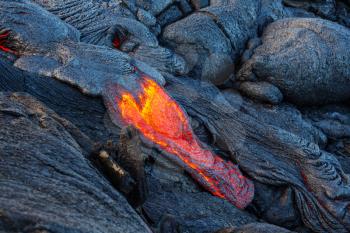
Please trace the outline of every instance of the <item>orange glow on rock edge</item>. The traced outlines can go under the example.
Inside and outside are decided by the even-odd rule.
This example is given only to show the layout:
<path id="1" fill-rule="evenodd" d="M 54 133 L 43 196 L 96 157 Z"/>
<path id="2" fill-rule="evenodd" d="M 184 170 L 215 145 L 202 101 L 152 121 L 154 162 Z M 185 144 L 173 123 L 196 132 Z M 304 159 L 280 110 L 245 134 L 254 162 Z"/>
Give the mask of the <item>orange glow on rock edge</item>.
<path id="1" fill-rule="evenodd" d="M 226 199 L 239 208 L 245 208 L 252 200 L 254 193 L 253 183 L 242 175 L 238 167 L 229 161 L 225 161 L 220 157 L 214 154 L 209 150 L 203 148 L 191 128 L 186 115 L 180 106 L 154 81 L 144 76 L 141 80 L 142 93 L 138 93 L 137 101 L 131 93 L 122 90 L 121 97 L 114 97 L 117 103 L 121 117 L 126 123 L 132 125 L 140 131 L 146 138 L 159 146 L 169 156 L 185 168 L 192 176 L 197 181 L 214 195 Z"/>

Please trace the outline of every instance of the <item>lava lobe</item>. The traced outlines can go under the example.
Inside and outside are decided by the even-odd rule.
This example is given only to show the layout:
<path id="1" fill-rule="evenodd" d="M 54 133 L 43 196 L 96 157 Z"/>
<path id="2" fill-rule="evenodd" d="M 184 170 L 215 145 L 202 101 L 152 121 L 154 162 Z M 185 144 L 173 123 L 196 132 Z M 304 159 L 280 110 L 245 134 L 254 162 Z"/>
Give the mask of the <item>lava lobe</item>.
<path id="1" fill-rule="evenodd" d="M 114 101 L 107 104 L 113 108 L 113 113 L 121 115 L 115 117 L 122 120 L 126 124 L 132 125 L 140 131 L 144 137 L 151 141 L 161 148 L 169 158 L 175 161 L 191 174 L 193 178 L 214 195 L 223 198 L 227 200 L 239 208 L 245 208 L 252 201 L 254 194 L 254 187 L 252 181 L 243 176 L 238 167 L 231 162 L 224 160 L 203 147 L 193 132 L 188 120 L 187 116 L 180 106 L 167 94 L 165 90 L 154 81 L 146 76 L 142 76 L 140 80 L 140 89 L 132 93 L 124 89 L 120 86 L 116 85 L 108 93 L 109 97 L 107 101 Z"/>

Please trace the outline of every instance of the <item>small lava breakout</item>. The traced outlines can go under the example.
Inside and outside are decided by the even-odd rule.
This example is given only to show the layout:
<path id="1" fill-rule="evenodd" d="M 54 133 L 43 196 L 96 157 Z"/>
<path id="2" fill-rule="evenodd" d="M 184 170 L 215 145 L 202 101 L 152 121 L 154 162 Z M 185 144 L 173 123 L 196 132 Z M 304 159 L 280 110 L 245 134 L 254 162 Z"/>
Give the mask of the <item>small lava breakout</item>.
<path id="1" fill-rule="evenodd" d="M 140 131 L 146 138 L 154 143 L 167 153 L 165 154 L 180 164 L 198 182 L 205 188 L 213 194 L 227 200 L 239 208 L 245 208 L 252 201 L 254 194 L 254 187 L 252 182 L 242 175 L 237 165 L 225 160 L 214 154 L 209 150 L 204 148 L 194 134 L 189 123 L 188 118 L 180 106 L 167 94 L 165 90 L 154 81 L 144 75 L 141 79 L 141 91 L 135 94 L 124 90 L 116 85 L 117 90 L 113 90 L 113 96 L 111 96 L 115 102 L 111 105 L 115 108 L 113 112 L 119 112 L 124 123 L 132 125 Z"/>
<path id="2" fill-rule="evenodd" d="M 6 31 L 0 34 L 0 50 L 1 50 L 8 53 L 14 53 L 14 51 L 6 46 L 7 41 L 10 34 L 10 31 Z"/>

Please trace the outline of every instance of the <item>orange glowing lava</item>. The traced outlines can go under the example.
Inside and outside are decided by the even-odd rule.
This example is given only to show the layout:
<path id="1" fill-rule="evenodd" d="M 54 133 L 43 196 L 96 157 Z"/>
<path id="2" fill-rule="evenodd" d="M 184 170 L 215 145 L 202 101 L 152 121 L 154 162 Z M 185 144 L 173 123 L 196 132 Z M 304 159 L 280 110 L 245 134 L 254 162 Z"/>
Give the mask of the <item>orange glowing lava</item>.
<path id="1" fill-rule="evenodd" d="M 119 112 L 123 121 L 136 127 L 146 138 L 154 143 L 167 153 L 166 154 L 185 168 L 192 176 L 196 180 L 205 188 L 215 195 L 228 200 L 236 206 L 240 208 L 246 207 L 252 200 L 254 193 L 254 188 L 252 182 L 243 176 L 236 165 L 230 162 L 224 160 L 220 157 L 214 154 L 209 150 L 203 148 L 191 128 L 186 115 L 180 106 L 166 93 L 164 89 L 155 82 L 147 77 L 141 77 L 141 91 L 135 95 L 124 90 L 120 90 L 118 96 L 113 96 L 114 100 L 117 104 L 118 108 L 115 112 Z"/>

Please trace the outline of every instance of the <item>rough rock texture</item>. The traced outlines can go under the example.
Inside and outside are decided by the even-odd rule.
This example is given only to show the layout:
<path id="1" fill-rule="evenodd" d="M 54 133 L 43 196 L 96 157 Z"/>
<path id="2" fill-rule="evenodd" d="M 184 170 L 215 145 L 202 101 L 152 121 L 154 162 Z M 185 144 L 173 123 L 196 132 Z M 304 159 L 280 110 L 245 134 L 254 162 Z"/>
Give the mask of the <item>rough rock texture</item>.
<path id="1" fill-rule="evenodd" d="M 244 82 L 240 85 L 239 90 L 244 93 L 251 98 L 262 102 L 274 104 L 278 104 L 278 103 L 282 102 L 283 96 L 279 89 L 269 83 L 265 82 L 251 82 L 247 81 L 249 82 Z"/>
<path id="2" fill-rule="evenodd" d="M 316 127 L 323 131 L 328 138 L 329 142 L 326 149 L 336 155 L 344 170 L 348 175 L 350 172 L 350 110 L 349 106 L 345 105 L 329 105 L 321 108 L 309 108 L 303 109 L 303 112 L 306 117 L 309 118 L 311 123 Z"/>
<path id="3" fill-rule="evenodd" d="M 27 0 L 0 0 L 0 34 L 5 31 L 10 31 L 9 46 L 10 48 L 19 53 L 24 53 L 42 51 L 46 51 L 50 49 L 53 43 L 56 43 L 68 40 L 74 41 L 78 41 L 80 35 L 77 30 L 63 22 L 57 17 L 56 17 L 37 5 Z"/>
<path id="4" fill-rule="evenodd" d="M 220 147 L 230 152 L 233 160 L 238 162 L 242 170 L 261 183 L 280 186 L 287 185 L 293 189 L 295 202 L 303 222 L 309 228 L 318 232 L 330 231 L 347 232 L 347 227 L 350 221 L 348 211 L 348 198 L 350 194 L 349 183 L 349 177 L 345 174 L 336 158 L 332 155 L 322 150 L 315 144 L 292 133 L 276 127 L 266 125 L 243 113 L 237 115 L 237 111 L 231 110 L 227 102 L 223 101 L 219 94 L 218 90 L 208 84 L 202 84 L 194 81 L 182 79 L 174 79 L 169 77 L 167 89 L 176 100 L 183 105 L 190 115 L 195 116 L 203 121 L 216 139 Z M 209 111 L 210 115 L 204 114 Z"/>
<path id="5" fill-rule="evenodd" d="M 162 37 L 164 41 L 178 53 L 184 57 L 194 75 L 204 80 L 208 80 L 216 84 L 221 84 L 227 80 L 233 71 L 235 62 L 238 56 L 242 51 L 248 39 L 254 35 L 257 27 L 256 20 L 258 12 L 258 1 L 244 1 L 238 0 L 236 1 L 230 1 L 230 4 L 220 4 L 201 9 L 200 11 L 170 25 L 165 28 Z"/>
<path id="6" fill-rule="evenodd" d="M 94 142 L 99 142 L 103 143 L 108 140 L 117 141 L 119 137 L 118 135 L 119 131 L 118 127 L 113 124 L 109 117 L 102 100 L 94 97 L 84 95 L 77 89 L 58 80 L 25 72 L 13 67 L 13 66 L 10 62 L 0 58 L 0 91 L 23 92 L 28 93 L 45 104 L 61 116 L 73 123 L 76 126 Z"/>
<path id="7" fill-rule="evenodd" d="M 140 43 L 150 46 L 156 46 L 158 42 L 155 36 L 150 32 L 146 26 L 131 17 L 132 14 L 125 15 L 122 9 L 112 9 L 116 7 L 113 5 L 109 8 L 105 8 L 98 1 L 90 0 L 85 1 L 82 5 L 80 0 L 52 0 L 48 1 L 44 0 L 33 0 L 43 7 L 80 31 L 81 35 L 81 39 L 83 42 L 101 45 L 112 46 L 112 40 L 117 30 L 124 29 L 135 39 Z"/>
<path id="8" fill-rule="evenodd" d="M 245 224 L 257 221 L 255 217 L 234 207 L 227 202 L 223 200 L 206 193 L 180 193 L 163 192 L 161 193 L 156 193 L 148 197 L 148 199 L 143 206 L 143 210 L 148 217 L 153 222 L 160 222 L 165 215 L 172 216 L 177 220 L 181 232 L 189 232 L 208 233 L 216 231 L 223 227 L 228 227 L 241 226 Z"/>
<path id="9" fill-rule="evenodd" d="M 270 224 L 262 223 L 252 223 L 250 224 L 244 225 L 244 226 L 231 229 L 227 229 L 221 230 L 215 233 L 292 233 L 292 231 L 279 227 Z"/>
<path id="10" fill-rule="evenodd" d="M 288 100 L 300 104 L 324 104 L 328 102 L 332 102 L 345 100 L 350 97 L 350 54 L 347 52 L 350 48 L 350 30 L 344 27 L 326 20 L 311 18 L 292 18 L 277 21 L 269 25 L 264 31 L 262 38 L 262 45 L 256 48 L 254 53 L 250 60 L 247 61 L 240 70 L 238 76 L 241 79 L 250 79 L 253 75 L 259 80 L 263 80 L 271 83 L 277 86 Z"/>
<path id="11" fill-rule="evenodd" d="M 159 83 L 164 85 L 164 79 L 160 73 L 146 64 L 138 60 L 133 59 L 126 54 L 119 51 L 100 46 L 80 43 L 71 31 L 77 32 L 53 15 L 49 13 L 37 5 L 29 3 L 25 0 L 21 0 L 8 3 L 14 5 L 10 10 L 2 11 L 0 13 L 5 30 L 11 30 L 11 35 L 9 40 L 13 45 L 17 55 L 15 65 L 21 69 L 45 76 L 54 77 L 60 80 L 79 87 L 83 92 L 93 95 L 97 95 L 101 94 L 103 88 L 107 85 L 107 81 L 112 81 L 118 79 L 132 78 L 136 68 L 156 79 Z M 25 16 L 28 14 L 34 18 L 30 25 L 28 20 Z M 47 29 L 42 28 L 42 21 L 46 22 Z M 34 28 L 36 31 L 28 31 L 28 28 Z M 5 7 L 5 1 L 0 3 Z M 30 37 L 31 33 L 36 36 Z M 12 42 L 12 35 L 15 39 Z M 100 81 L 102 77 L 105 81 Z M 42 37 L 43 31 L 46 31 Z M 22 26 L 14 26 L 18 24 Z M 13 31 L 12 28 L 17 29 Z"/>
<path id="12" fill-rule="evenodd" d="M 190 69 L 195 74 L 193 75 L 205 80 L 209 80 L 215 83 L 222 83 L 226 80 L 228 75 L 233 72 L 233 61 L 231 57 L 232 50 L 230 41 L 219 28 L 209 15 L 196 13 L 166 27 L 163 33 L 163 37 L 171 47 L 173 47 L 176 52 L 184 57 Z"/>
<path id="13" fill-rule="evenodd" d="M 82 42 L 98 45 L 102 45 L 110 47 L 117 47 L 113 42 L 116 38 L 119 40 L 117 49 L 121 49 L 133 56 L 135 50 L 138 58 L 141 60 L 146 60 L 148 64 L 162 71 L 184 74 L 186 73 L 185 64 L 181 57 L 173 54 L 165 48 L 159 46 L 156 36 L 149 30 L 156 25 L 156 19 L 146 11 L 140 8 L 136 11 L 136 16 L 141 22 L 137 21 L 132 14 L 125 14 L 124 12 L 127 8 L 122 4 L 104 6 L 97 1 L 87 0 L 82 5 L 80 0 L 52 0 L 48 1 L 38 0 L 33 1 L 37 3 L 46 9 L 77 29 L 82 34 L 80 38 Z M 147 28 L 149 24 L 151 28 Z"/>
<path id="14" fill-rule="evenodd" d="M 331 20 L 335 20 L 336 18 L 336 0 L 321 0 L 317 1 L 299 0 L 283 0 L 283 3 L 288 6 L 298 8 L 302 8 L 308 11 L 310 11 L 322 17 L 325 17 Z"/>
<path id="15" fill-rule="evenodd" d="M 349 138 L 350 136 L 350 108 L 346 105 L 328 105 L 321 108 L 307 108 L 303 109 L 304 114 L 311 120 L 312 124 L 319 128 L 330 138 L 336 139 Z"/>
<path id="16" fill-rule="evenodd" d="M 289 104 L 272 105 L 272 106 L 258 104 L 248 99 L 241 96 L 238 92 L 231 89 L 227 89 L 222 92 L 222 94 L 225 98 L 232 106 L 235 111 L 243 112 L 251 116 L 257 120 L 257 121 L 262 122 L 268 125 L 272 125 L 293 133 L 300 137 L 319 145 L 323 146 L 327 143 L 327 138 L 325 134 L 320 130 L 308 121 L 308 118 L 304 119 L 303 115 L 298 109 L 293 106 Z"/>
<path id="17" fill-rule="evenodd" d="M 293 189 L 287 186 L 272 186 L 260 183 L 261 182 L 255 182 L 255 186 L 257 191 L 254 200 L 252 204 L 253 213 L 260 218 L 269 223 L 273 224 L 300 232 L 307 232 L 301 218 L 299 213 L 298 208 L 294 203 L 295 202 Z"/>
<path id="18" fill-rule="evenodd" d="M 350 221 L 349 214 L 350 135 L 349 84 L 349 29 L 338 24 L 350 26 L 350 0 L 247 0 L 0 0 L 0 91 L 26 92 L 53 110 L 47 109 L 28 95 L 15 93 L 0 93 L 0 184 L 0 232 L 149 232 L 148 227 L 128 204 L 130 204 L 155 233 L 213 232 L 222 229 L 221 232 L 288 232 L 285 228 L 300 232 L 349 232 Z M 237 164 L 245 177 L 253 180 L 256 192 L 252 203 L 244 210 L 239 210 L 224 200 L 209 194 L 180 166 L 176 165 L 165 151 L 148 141 L 133 127 L 120 128 L 121 124 L 112 123 L 110 103 L 106 101 L 106 91 L 118 85 L 138 96 L 140 89 L 140 78 L 146 74 L 166 88 L 188 113 L 191 126 L 201 142 L 222 158 Z M 323 107 L 301 107 L 300 104 L 322 105 L 330 102 L 337 103 Z M 201 79 L 208 82 L 199 82 L 192 79 Z"/>
<path id="19" fill-rule="evenodd" d="M 135 129 L 128 127 L 122 130 L 122 135 L 119 143 L 124 149 L 119 151 L 117 160 L 124 167 L 128 168 L 130 173 L 134 176 L 136 181 L 140 182 L 140 193 L 145 201 L 141 206 L 143 216 L 148 219 L 152 226 L 165 233 L 178 229 L 174 232 L 211 232 L 225 227 L 240 226 L 247 223 L 256 222 L 257 220 L 254 216 L 246 212 L 235 207 L 227 201 L 211 195 L 203 191 L 186 172 L 184 168 L 173 163 L 165 154 L 158 150 L 150 143 Z M 175 225 L 162 230 L 158 228 L 164 228 L 166 224 Z M 144 173 L 144 176 L 135 176 L 135 173 Z M 138 165 L 143 163 L 143 167 Z"/>
<path id="20" fill-rule="evenodd" d="M 69 122 L 63 119 L 46 107 L 26 94 L 14 93 L 0 93 L 0 118 L 1 122 L 0 133 L 0 200 L 0 231 L 5 232 L 127 232 L 151 232 L 128 204 L 124 198 L 111 187 L 91 165 L 89 161 L 84 157 L 84 147 L 80 146 L 86 138 Z"/>
<path id="21" fill-rule="evenodd" d="M 146 71 L 145 73 L 154 78 L 160 83 L 164 85 L 164 79 L 160 73 L 144 63 L 132 59 L 126 54 L 108 48 L 80 43 L 70 43 L 65 45 L 59 44 L 52 48 L 52 54 L 50 57 L 46 55 L 44 56 L 37 55 L 27 56 L 23 56 L 16 60 L 14 65 L 23 70 L 54 78 L 68 83 L 81 89 L 84 93 L 92 95 L 101 95 L 108 83 L 115 82 L 125 83 L 125 80 L 137 79 L 136 70 Z"/>

